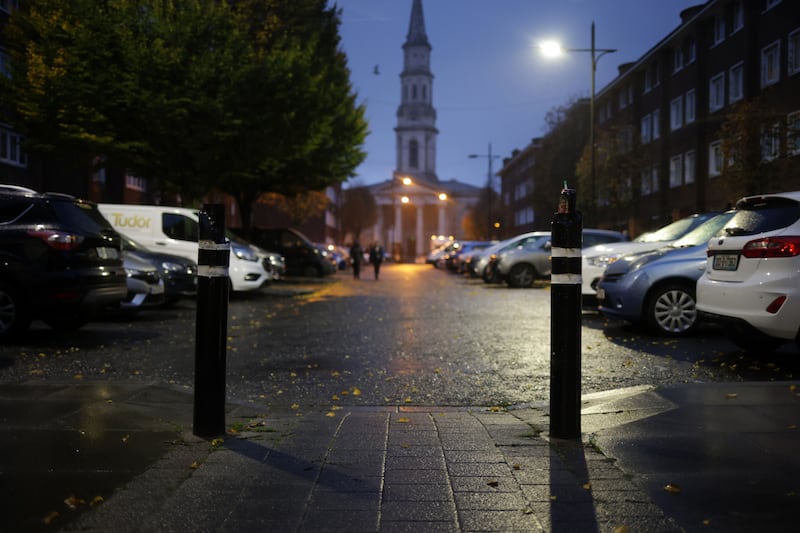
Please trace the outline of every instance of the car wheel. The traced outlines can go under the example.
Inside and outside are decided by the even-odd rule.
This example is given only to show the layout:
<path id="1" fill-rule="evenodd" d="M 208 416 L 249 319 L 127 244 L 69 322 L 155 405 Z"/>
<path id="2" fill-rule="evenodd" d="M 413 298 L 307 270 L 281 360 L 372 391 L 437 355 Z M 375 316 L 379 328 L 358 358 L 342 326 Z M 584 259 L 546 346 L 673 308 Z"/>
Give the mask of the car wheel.
<path id="1" fill-rule="evenodd" d="M 742 333 L 740 332 L 735 332 L 731 334 L 731 339 L 734 344 L 746 352 L 754 354 L 768 354 L 780 348 L 786 341 L 782 339 L 771 337 L 764 335 Z"/>
<path id="2" fill-rule="evenodd" d="M 77 314 L 73 316 L 56 316 L 44 317 L 42 320 L 51 328 L 58 331 L 73 331 L 79 329 L 88 323 L 91 317 L 85 314 Z"/>
<path id="3" fill-rule="evenodd" d="M 308 265 L 310 266 L 305 267 L 303 273 L 304 277 L 322 277 L 322 273 L 320 269 L 312 265 Z"/>
<path id="4" fill-rule="evenodd" d="M 531 287 L 536 277 L 536 272 L 533 266 L 526 264 L 517 264 L 510 269 L 507 282 L 510 287 L 517 288 L 524 288 Z"/>
<path id="5" fill-rule="evenodd" d="M 6 339 L 11 338 L 25 331 L 29 326 L 32 318 L 28 307 L 18 291 L 12 286 L 4 282 L 0 282 L 0 339 Z"/>
<path id="6" fill-rule="evenodd" d="M 646 320 L 651 329 L 659 334 L 671 336 L 682 336 L 691 332 L 697 326 L 697 314 L 694 288 L 681 284 L 672 284 L 657 288 L 648 299 Z"/>

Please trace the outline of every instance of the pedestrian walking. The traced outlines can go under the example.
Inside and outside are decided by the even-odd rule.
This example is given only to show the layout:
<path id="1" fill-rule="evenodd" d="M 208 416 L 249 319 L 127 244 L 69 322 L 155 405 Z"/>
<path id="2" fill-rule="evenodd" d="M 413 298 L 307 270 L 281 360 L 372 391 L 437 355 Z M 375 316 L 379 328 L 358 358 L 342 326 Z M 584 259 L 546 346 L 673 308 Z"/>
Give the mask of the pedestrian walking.
<path id="1" fill-rule="evenodd" d="M 382 262 L 384 258 L 384 251 L 381 245 L 377 241 L 370 247 L 369 259 L 373 266 L 374 272 L 374 279 L 378 281 L 380 268 Z"/>
<path id="2" fill-rule="evenodd" d="M 361 264 L 363 260 L 363 250 L 359 244 L 358 240 L 355 240 L 350 248 L 350 258 L 352 266 L 354 279 L 360 279 L 360 270 Z"/>

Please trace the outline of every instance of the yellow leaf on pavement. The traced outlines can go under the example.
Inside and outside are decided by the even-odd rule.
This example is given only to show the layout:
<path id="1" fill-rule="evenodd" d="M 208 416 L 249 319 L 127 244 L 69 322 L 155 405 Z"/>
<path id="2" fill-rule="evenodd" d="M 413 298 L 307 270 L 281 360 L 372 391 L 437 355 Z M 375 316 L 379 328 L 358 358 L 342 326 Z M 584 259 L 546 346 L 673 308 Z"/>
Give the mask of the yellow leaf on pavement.
<path id="1" fill-rule="evenodd" d="M 671 483 L 664 486 L 664 490 L 670 493 L 674 494 L 678 494 L 681 492 L 681 488 L 677 485 Z"/>

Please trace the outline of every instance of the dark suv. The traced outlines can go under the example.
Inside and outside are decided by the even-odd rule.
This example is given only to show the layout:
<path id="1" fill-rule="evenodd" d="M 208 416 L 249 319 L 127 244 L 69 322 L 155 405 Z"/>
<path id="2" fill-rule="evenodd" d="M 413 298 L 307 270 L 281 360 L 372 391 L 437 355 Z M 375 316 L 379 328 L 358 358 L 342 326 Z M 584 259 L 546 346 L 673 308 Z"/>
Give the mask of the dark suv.
<path id="1" fill-rule="evenodd" d="M 249 238 L 250 242 L 259 247 L 279 253 L 285 258 L 286 274 L 310 277 L 322 277 L 336 273 L 336 268 L 323 252 L 304 235 L 293 228 L 276 228 L 268 229 L 252 228 Z"/>
<path id="2" fill-rule="evenodd" d="M 22 187 L 0 185 L 0 340 L 7 339 L 26 330 L 33 319 L 41 319 L 52 328 L 66 330 L 79 328 L 93 318 L 97 311 L 107 307 L 117 307 L 126 294 L 126 274 L 123 268 L 120 237 L 98 211 L 94 204 L 61 194 L 36 192 Z"/>

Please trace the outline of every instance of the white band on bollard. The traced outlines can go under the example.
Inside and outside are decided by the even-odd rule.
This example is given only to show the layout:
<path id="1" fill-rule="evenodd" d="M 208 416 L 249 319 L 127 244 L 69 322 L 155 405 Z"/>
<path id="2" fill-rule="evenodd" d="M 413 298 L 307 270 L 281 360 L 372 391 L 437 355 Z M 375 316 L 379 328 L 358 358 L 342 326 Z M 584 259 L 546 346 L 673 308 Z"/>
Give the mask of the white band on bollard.
<path id="1" fill-rule="evenodd" d="M 579 274 L 566 273 L 564 274 L 551 274 L 551 284 L 582 284 L 582 276 Z"/>
<path id="2" fill-rule="evenodd" d="M 581 248 L 569 248 L 553 247 L 551 250 L 551 257 L 576 258 L 580 258 L 582 253 Z"/>
<path id="3" fill-rule="evenodd" d="M 229 271 L 228 267 L 213 266 L 203 265 L 198 265 L 197 275 L 201 277 L 229 277 Z"/>

